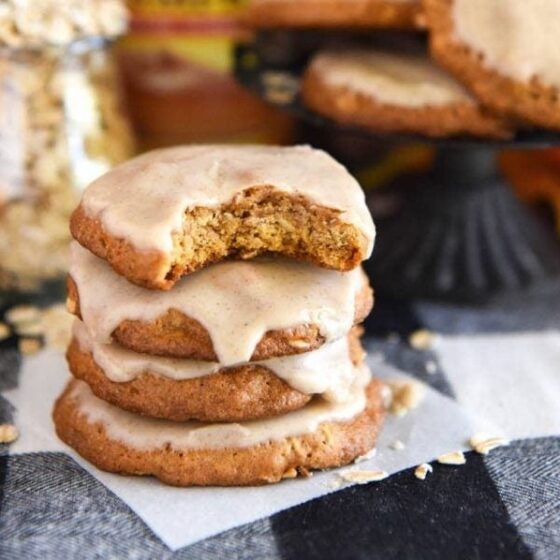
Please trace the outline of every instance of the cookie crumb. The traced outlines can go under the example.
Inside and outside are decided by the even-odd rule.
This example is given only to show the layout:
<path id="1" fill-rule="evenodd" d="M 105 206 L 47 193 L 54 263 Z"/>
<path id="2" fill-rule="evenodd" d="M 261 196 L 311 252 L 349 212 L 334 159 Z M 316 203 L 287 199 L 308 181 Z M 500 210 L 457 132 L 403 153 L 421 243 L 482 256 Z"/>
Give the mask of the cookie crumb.
<path id="1" fill-rule="evenodd" d="M 392 442 L 389 447 L 394 450 L 399 451 L 405 449 L 405 445 L 402 441 L 397 439 Z"/>
<path id="2" fill-rule="evenodd" d="M 283 476 L 282 474 L 282 479 L 292 479 L 297 478 L 298 474 L 297 470 L 295 468 L 291 468 L 284 472 Z"/>
<path id="3" fill-rule="evenodd" d="M 418 406 L 421 401 L 424 394 L 423 386 L 418 382 L 410 380 L 395 379 L 386 381 L 391 390 L 392 396 L 391 402 L 389 408 L 389 412 L 397 416 L 403 416 Z"/>
<path id="4" fill-rule="evenodd" d="M 41 350 L 42 345 L 40 340 L 33 338 L 21 338 L 18 343 L 18 347 L 20 352 L 24 355 L 31 355 L 35 354 Z"/>
<path id="5" fill-rule="evenodd" d="M 375 457 L 376 453 L 377 453 L 377 449 L 374 447 L 368 452 L 362 455 L 357 457 L 354 461 L 355 464 L 363 462 Z"/>
<path id="6" fill-rule="evenodd" d="M 410 334 L 408 341 L 410 346 L 415 349 L 424 351 L 429 350 L 434 348 L 438 340 L 438 335 L 426 329 L 420 329 Z"/>
<path id="7" fill-rule="evenodd" d="M 426 463 L 422 463 L 415 468 L 414 475 L 417 479 L 421 480 L 425 480 L 428 474 L 433 472 L 433 468 L 430 464 Z"/>
<path id="8" fill-rule="evenodd" d="M 437 459 L 438 463 L 446 465 L 462 465 L 466 463 L 466 459 L 462 451 L 455 451 L 447 453 L 440 455 Z"/>
<path id="9" fill-rule="evenodd" d="M 8 325 L 2 322 L 0 322 L 0 341 L 2 341 L 10 337 L 11 335 L 11 331 Z"/>
<path id="10" fill-rule="evenodd" d="M 14 442 L 19 436 L 18 430 L 14 425 L 10 424 L 0 424 L 0 444 L 8 444 Z"/>
<path id="11" fill-rule="evenodd" d="M 353 482 L 359 484 L 366 484 L 370 482 L 377 482 L 386 479 L 389 475 L 386 471 L 378 470 L 345 470 L 338 474 L 344 481 L 349 482 Z"/>
<path id="12" fill-rule="evenodd" d="M 476 452 L 483 455 L 487 455 L 491 451 L 496 448 L 506 446 L 510 444 L 510 441 L 505 438 L 501 437 L 487 437 L 476 435 L 470 438 L 469 443 L 472 449 Z"/>
<path id="13" fill-rule="evenodd" d="M 5 317 L 8 322 L 14 325 L 19 326 L 28 323 L 36 323 L 40 321 L 41 316 L 41 312 L 39 308 L 31 305 L 22 305 L 20 306 L 16 306 L 8 310 Z"/>

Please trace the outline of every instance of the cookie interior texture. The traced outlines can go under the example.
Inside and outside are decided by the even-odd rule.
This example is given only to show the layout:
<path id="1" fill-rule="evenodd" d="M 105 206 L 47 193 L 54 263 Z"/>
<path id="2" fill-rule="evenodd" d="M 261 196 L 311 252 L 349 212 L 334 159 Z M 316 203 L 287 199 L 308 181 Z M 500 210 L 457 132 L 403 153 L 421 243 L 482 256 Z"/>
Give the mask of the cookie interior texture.
<path id="1" fill-rule="evenodd" d="M 497 112 L 517 120 L 522 124 L 536 125 L 541 127 L 560 130 L 560 96 L 557 88 L 545 84 L 537 78 L 525 81 L 518 81 L 501 73 L 485 64 L 483 54 L 456 38 L 452 12 L 453 8 L 453 0 L 424 0 L 427 26 L 430 32 L 430 49 L 434 58 L 474 92 L 484 105 Z M 527 2 L 527 10 L 537 9 Z M 501 29 L 497 21 L 497 33 Z"/>
<path id="2" fill-rule="evenodd" d="M 194 419 L 209 422 L 232 422 L 280 415 L 304 407 L 313 397 L 296 390 L 262 364 L 247 364 L 221 370 L 215 373 L 185 380 L 175 380 L 148 371 L 130 381 L 116 382 L 109 379 L 90 353 L 81 349 L 77 340 L 73 339 L 67 351 L 67 358 L 71 373 L 78 379 L 85 381 L 99 398 L 129 411 L 149 416 L 178 421 Z M 356 367 L 363 363 L 364 351 L 360 343 L 361 327 L 354 327 L 348 338 L 350 358 Z"/>
<path id="3" fill-rule="evenodd" d="M 107 260 L 117 272 L 136 284 L 155 289 L 170 289 L 184 275 L 228 258 L 248 259 L 267 254 L 279 254 L 327 268 L 343 271 L 354 269 L 366 256 L 369 242 L 358 228 L 339 219 L 340 211 L 316 205 L 304 196 L 286 193 L 269 186 L 245 189 L 228 203 L 215 208 L 200 207 L 189 209 L 184 214 L 182 231 L 173 234 L 173 251 L 170 259 L 163 253 L 137 250 L 129 241 L 114 237 L 104 230 L 100 220 L 89 217 L 82 207 L 78 207 L 71 218 L 71 232 L 76 240 L 99 257 Z"/>
<path id="4" fill-rule="evenodd" d="M 163 315 L 152 321 L 124 320 L 114 331 L 112 335 L 115 341 L 124 347 L 137 352 L 169 357 L 201 360 L 206 361 L 218 361 L 210 335 L 200 322 L 174 309 L 171 309 Z M 316 324 L 302 324 L 289 329 L 271 330 L 266 333 L 256 347 L 251 360 L 256 361 L 265 360 L 273 357 L 297 354 L 314 350 L 320 347 L 326 341 Z M 373 292 L 364 274 L 364 283 L 356 298 L 354 319 L 356 324 L 361 323 L 369 314 L 373 306 Z M 69 276 L 67 281 L 68 295 L 68 309 L 81 319 L 79 294 L 76 284 Z"/>
<path id="5" fill-rule="evenodd" d="M 72 397 L 72 382 L 56 402 L 53 414 L 56 430 L 59 437 L 94 465 L 103 470 L 125 474 L 155 476 L 167 484 L 179 486 L 207 486 L 216 485 L 227 486 L 260 485 L 308 474 L 312 469 L 325 469 L 348 464 L 357 457 L 366 453 L 374 447 L 384 416 L 380 381 L 373 380 L 366 389 L 367 403 L 364 411 L 348 421 L 324 423 L 313 433 L 281 439 L 246 448 L 200 449 L 174 449 L 170 445 L 153 450 L 137 449 L 110 437 L 102 424 L 92 424 L 80 410 L 79 405 Z"/>
<path id="6" fill-rule="evenodd" d="M 260 28 L 296 28 L 300 27 L 309 28 L 378 28 L 410 29 L 421 26 L 420 17 L 422 10 L 421 2 L 416 0 L 397 2 L 386 0 L 324 0 L 319 3 L 315 0 L 301 0 L 294 2 L 283 0 L 255 0 L 249 3 L 247 18 L 250 25 Z"/>

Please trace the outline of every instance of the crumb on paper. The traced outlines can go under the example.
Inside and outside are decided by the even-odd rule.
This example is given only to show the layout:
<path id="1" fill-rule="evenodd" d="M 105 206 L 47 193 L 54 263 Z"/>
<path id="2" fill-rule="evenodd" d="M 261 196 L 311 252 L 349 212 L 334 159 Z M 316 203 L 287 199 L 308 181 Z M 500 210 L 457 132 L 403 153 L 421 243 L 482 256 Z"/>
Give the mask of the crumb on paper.
<path id="1" fill-rule="evenodd" d="M 424 388 L 421 383 L 413 380 L 395 379 L 385 380 L 391 391 L 391 401 L 388 409 L 390 413 L 399 416 L 403 416 L 418 406 L 424 395 Z"/>
<path id="2" fill-rule="evenodd" d="M 466 459 L 462 451 L 455 451 L 447 453 L 440 455 L 437 459 L 438 463 L 446 465 L 462 465 L 466 463 Z"/>
<path id="3" fill-rule="evenodd" d="M 405 445 L 401 440 L 397 439 L 391 443 L 389 447 L 394 450 L 399 451 L 405 449 Z"/>
<path id="4" fill-rule="evenodd" d="M 430 375 L 436 374 L 437 370 L 437 365 L 435 361 L 431 360 L 425 364 L 426 373 Z"/>
<path id="5" fill-rule="evenodd" d="M 339 473 L 339 476 L 346 482 L 350 482 L 360 484 L 366 484 L 370 482 L 377 482 L 386 479 L 389 475 L 386 471 L 378 470 L 354 470 L 348 469 Z"/>
<path id="6" fill-rule="evenodd" d="M 18 342 L 19 351 L 24 355 L 32 355 L 37 353 L 42 349 L 42 344 L 40 340 L 33 338 L 21 338 Z"/>
<path id="7" fill-rule="evenodd" d="M 436 346 L 439 337 L 437 334 L 430 331 L 426 329 L 420 329 L 410 334 L 408 341 L 410 346 L 415 349 L 424 351 L 432 349 Z"/>
<path id="8" fill-rule="evenodd" d="M 377 449 L 374 447 L 368 452 L 362 455 L 357 457 L 354 461 L 355 464 L 360 463 L 368 460 L 374 457 L 375 457 L 376 453 L 377 453 Z"/>
<path id="9" fill-rule="evenodd" d="M 0 341 L 2 341 L 10 337 L 11 335 L 11 331 L 8 325 L 2 322 L 0 322 Z"/>
<path id="10" fill-rule="evenodd" d="M 41 310 L 37 307 L 29 305 L 14 306 L 6 312 L 5 318 L 9 323 L 19 327 L 25 324 L 36 323 L 40 321 L 41 314 Z"/>
<path id="11" fill-rule="evenodd" d="M 0 444 L 8 444 L 14 442 L 19 436 L 18 430 L 14 425 L 10 424 L 0 424 Z"/>
<path id="12" fill-rule="evenodd" d="M 472 449 L 476 452 L 483 455 L 487 455 L 491 451 L 499 447 L 506 446 L 510 444 L 509 440 L 503 437 L 497 436 L 491 437 L 487 437 L 479 435 L 476 435 L 470 438 L 469 443 Z"/>
<path id="13" fill-rule="evenodd" d="M 414 475 L 417 479 L 421 480 L 425 480 L 428 474 L 433 472 L 433 466 L 427 463 L 422 463 L 416 467 L 414 471 Z"/>

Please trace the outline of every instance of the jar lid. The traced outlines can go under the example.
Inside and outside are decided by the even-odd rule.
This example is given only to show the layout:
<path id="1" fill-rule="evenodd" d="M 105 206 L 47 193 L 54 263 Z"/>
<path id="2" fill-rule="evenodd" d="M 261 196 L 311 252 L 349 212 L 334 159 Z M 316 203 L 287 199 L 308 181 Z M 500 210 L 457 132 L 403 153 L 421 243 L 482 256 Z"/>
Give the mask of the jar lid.
<path id="1" fill-rule="evenodd" d="M 124 0 L 5 0 L 0 3 L 0 46 L 15 48 L 36 47 L 51 45 L 66 45 L 77 40 L 93 37 L 113 38 L 123 34 L 128 27 L 128 13 Z"/>

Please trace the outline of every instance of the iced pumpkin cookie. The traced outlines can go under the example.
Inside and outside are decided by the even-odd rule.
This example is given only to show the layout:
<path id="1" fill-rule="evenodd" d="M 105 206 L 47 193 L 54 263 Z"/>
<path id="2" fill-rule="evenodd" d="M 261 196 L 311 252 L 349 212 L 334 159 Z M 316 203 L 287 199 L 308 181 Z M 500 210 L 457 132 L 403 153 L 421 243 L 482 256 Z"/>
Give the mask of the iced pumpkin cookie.
<path id="1" fill-rule="evenodd" d="M 558 34 L 560 18 L 560 2 L 556 0 L 425 0 L 426 19 L 430 32 L 430 43 L 433 56 L 471 89 L 485 105 L 495 110 L 545 128 L 560 129 L 560 50 L 558 46 Z"/>
<path id="2" fill-rule="evenodd" d="M 149 288 L 170 289 L 180 277 L 227 258 L 248 259 L 263 254 L 280 254 L 327 268 L 345 271 L 355 268 L 371 254 L 374 238 L 374 226 L 360 186 L 344 168 L 324 152 L 307 147 L 207 146 L 185 146 L 148 153 L 119 166 L 90 185 L 85 191 L 80 205 L 71 216 L 71 232 L 79 243 L 110 263 L 117 272 L 133 282 Z"/>
<path id="3" fill-rule="evenodd" d="M 252 26 L 260 28 L 337 28 L 341 27 L 354 28 L 385 28 L 408 29 L 416 26 L 421 9 L 421 0 L 415 0 L 255 0 L 251 0 L 248 7 L 248 20 Z"/>
<path id="4" fill-rule="evenodd" d="M 305 352 L 319 348 L 322 344 L 343 337 L 353 325 L 362 322 L 372 309 L 373 295 L 366 276 L 360 268 L 344 273 L 282 258 L 223 262 L 197 272 L 179 281 L 172 291 L 155 291 L 136 286 L 114 272 L 108 264 L 74 242 L 71 248 L 71 263 L 68 287 L 68 308 L 85 322 L 94 339 L 103 343 L 118 342 L 121 346 L 138 352 L 169 357 L 216 361 L 225 366 Z"/>
<path id="5" fill-rule="evenodd" d="M 153 475 L 168 484 L 179 486 L 244 485 L 259 485 L 307 474 L 310 470 L 337 467 L 347 464 L 374 447 L 384 414 L 381 383 L 373 380 L 365 390 L 357 389 L 345 403 L 330 403 L 315 399 L 303 409 L 270 419 L 231 424 L 180 423 L 144 418 L 119 409 L 95 397 L 87 385 L 80 381 L 72 381 L 55 405 L 53 416 L 58 436 L 81 455 L 102 470 L 133 475 Z"/>
<path id="6" fill-rule="evenodd" d="M 392 53 L 373 50 L 320 51 L 312 60 L 304 75 L 302 86 L 302 96 L 306 105 L 313 110 L 340 123 L 363 127 L 379 132 L 420 134 L 435 137 L 442 137 L 466 134 L 507 139 L 513 133 L 505 120 L 485 111 L 462 85 L 440 68 L 426 56 Z"/>
<path id="7" fill-rule="evenodd" d="M 217 363 L 156 357 L 129 351 L 116 344 L 106 345 L 93 341 L 83 323 L 76 321 L 67 355 L 70 370 L 74 376 L 87 382 L 97 396 L 115 405 L 130 411 L 150 416 L 172 420 L 235 421 L 279 415 L 302 407 L 316 394 L 323 395 L 326 400 L 343 401 L 362 372 L 364 353 L 359 341 L 360 329 L 354 328 L 350 335 L 325 345 L 317 350 L 299 355 L 282 357 L 226 368 Z"/>

